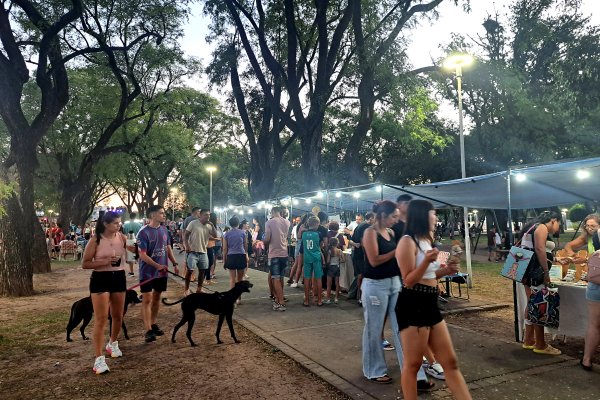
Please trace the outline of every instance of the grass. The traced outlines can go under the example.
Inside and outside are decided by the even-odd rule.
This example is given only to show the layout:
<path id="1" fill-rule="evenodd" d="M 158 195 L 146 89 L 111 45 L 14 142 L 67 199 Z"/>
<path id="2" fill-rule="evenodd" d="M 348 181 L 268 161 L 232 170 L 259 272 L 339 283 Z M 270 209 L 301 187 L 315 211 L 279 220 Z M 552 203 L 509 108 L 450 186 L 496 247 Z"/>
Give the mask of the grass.
<path id="1" fill-rule="evenodd" d="M 15 314 L 15 319 L 5 322 L 0 325 L 0 354 L 5 357 L 21 352 L 29 354 L 37 352 L 41 350 L 46 350 L 61 347 L 47 343 L 47 339 L 53 337 L 64 330 L 65 322 L 69 316 L 69 311 L 64 311 L 49 311 L 44 313 L 38 312 L 40 311 Z"/>
<path id="2" fill-rule="evenodd" d="M 476 296 L 495 301 L 505 303 L 512 303 L 513 299 L 512 288 L 512 281 L 499 275 L 503 264 L 499 263 L 493 263 L 472 261 L 473 281 L 473 287 L 471 293 Z M 466 272 L 466 265 L 462 265 L 461 270 Z"/>

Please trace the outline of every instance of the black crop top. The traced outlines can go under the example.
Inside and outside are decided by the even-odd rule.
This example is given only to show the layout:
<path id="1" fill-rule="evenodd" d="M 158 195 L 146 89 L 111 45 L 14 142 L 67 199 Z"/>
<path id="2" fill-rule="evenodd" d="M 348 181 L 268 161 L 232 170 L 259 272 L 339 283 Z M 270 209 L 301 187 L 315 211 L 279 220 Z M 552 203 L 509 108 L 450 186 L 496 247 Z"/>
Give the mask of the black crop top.
<path id="1" fill-rule="evenodd" d="M 364 275 L 365 278 L 374 279 L 383 279 L 401 275 L 400 273 L 397 262 L 395 257 L 375 267 L 371 266 L 365 251 L 365 257 L 367 269 Z M 390 233 L 390 241 L 386 240 L 378 231 L 377 233 L 378 255 L 386 254 L 396 249 L 396 242 L 392 232 L 389 228 L 387 233 Z"/>

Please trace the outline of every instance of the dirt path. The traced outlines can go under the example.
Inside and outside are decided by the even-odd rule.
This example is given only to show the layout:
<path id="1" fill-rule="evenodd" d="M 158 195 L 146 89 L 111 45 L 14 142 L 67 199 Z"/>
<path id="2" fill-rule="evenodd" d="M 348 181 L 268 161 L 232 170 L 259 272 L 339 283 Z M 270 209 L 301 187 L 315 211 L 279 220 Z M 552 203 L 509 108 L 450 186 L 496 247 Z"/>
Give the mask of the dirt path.
<path id="1" fill-rule="evenodd" d="M 35 276 L 34 281 L 38 294 L 30 298 L 0 299 L 0 391 L 2 399 L 82 399 L 86 398 L 179 399 L 197 398 L 206 399 L 343 399 L 348 398 L 314 376 L 239 325 L 235 326 L 236 334 L 243 343 L 234 345 L 225 326 L 221 338 L 226 343 L 216 346 L 214 335 L 217 318 L 199 311 L 193 333 L 199 347 L 191 348 L 183 337 L 173 345 L 166 336 L 151 344 L 144 344 L 139 306 L 130 307 L 126 320 L 131 340 L 120 339 L 120 345 L 125 357 L 108 361 L 111 373 L 100 376 L 95 376 L 91 370 L 93 359 L 92 343 L 81 339 L 77 327 L 72 334 L 74 342 L 65 342 L 65 329 L 71 305 L 75 300 L 88 295 L 89 272 L 75 267 L 60 266 L 49 274 Z M 166 331 L 170 331 L 180 317 L 178 307 L 160 310 L 159 321 Z M 180 294 L 180 287 L 172 284 L 173 291 L 166 292 L 173 299 Z M 91 336 L 93 322 L 86 330 L 86 335 Z"/>

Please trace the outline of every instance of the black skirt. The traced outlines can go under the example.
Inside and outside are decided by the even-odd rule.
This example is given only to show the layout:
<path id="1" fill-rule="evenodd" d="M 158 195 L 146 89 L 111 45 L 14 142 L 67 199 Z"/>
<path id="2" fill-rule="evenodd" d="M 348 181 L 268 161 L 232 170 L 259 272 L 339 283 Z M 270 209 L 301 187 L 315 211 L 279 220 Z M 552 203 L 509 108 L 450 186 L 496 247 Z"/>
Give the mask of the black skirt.
<path id="1" fill-rule="evenodd" d="M 395 310 L 399 328 L 400 331 L 410 326 L 419 327 L 431 327 L 437 324 L 443 320 L 438 307 L 438 288 L 420 284 L 418 284 L 411 288 L 403 287 L 398 298 Z"/>

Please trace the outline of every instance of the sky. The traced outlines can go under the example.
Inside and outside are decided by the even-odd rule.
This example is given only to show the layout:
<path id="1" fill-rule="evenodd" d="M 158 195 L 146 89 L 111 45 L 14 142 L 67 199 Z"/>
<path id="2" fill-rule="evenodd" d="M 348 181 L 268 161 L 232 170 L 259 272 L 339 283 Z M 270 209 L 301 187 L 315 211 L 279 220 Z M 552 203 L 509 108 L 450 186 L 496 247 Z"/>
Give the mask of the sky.
<path id="1" fill-rule="evenodd" d="M 484 32 L 482 24 L 488 15 L 505 15 L 508 11 L 508 7 L 515 0 L 471 0 L 471 13 L 465 13 L 460 6 L 455 6 L 451 0 L 445 0 L 437 7 L 439 18 L 433 21 L 423 21 L 411 36 L 412 41 L 407 51 L 412 64 L 416 68 L 432 64 L 431 60 L 443 57 L 442 52 L 439 48 L 441 44 L 447 44 L 451 39 L 452 32 L 474 37 Z M 185 27 L 185 35 L 181 42 L 182 47 L 187 54 L 200 58 L 205 66 L 210 59 L 211 48 L 204 39 L 207 32 L 209 21 L 202 16 L 202 4 L 194 3 L 192 7 L 192 15 L 188 23 Z M 593 14 L 593 5 L 597 0 L 583 0 L 581 8 L 582 14 L 592 16 L 592 23 L 600 25 L 600 13 Z M 197 77 L 188 84 L 200 89 L 208 91 L 208 86 L 202 77 Z"/>

